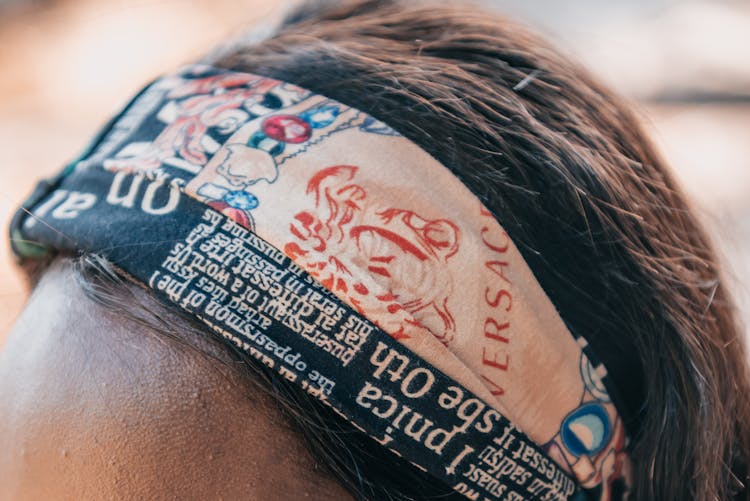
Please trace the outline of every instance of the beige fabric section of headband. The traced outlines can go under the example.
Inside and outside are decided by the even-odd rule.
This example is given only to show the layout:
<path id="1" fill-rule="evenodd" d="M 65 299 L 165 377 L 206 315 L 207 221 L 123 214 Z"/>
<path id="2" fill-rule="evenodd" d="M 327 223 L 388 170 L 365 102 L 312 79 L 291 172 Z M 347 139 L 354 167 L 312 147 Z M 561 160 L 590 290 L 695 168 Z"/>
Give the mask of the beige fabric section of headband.
<path id="1" fill-rule="evenodd" d="M 627 475 L 628 461 L 624 451 L 626 441 L 622 422 L 602 383 L 605 368 L 591 365 L 505 231 L 481 203 L 449 170 L 411 142 L 362 113 L 319 96 L 303 98 L 274 116 L 274 133 L 289 136 L 282 153 L 271 153 L 276 143 L 268 137 L 268 116 L 252 120 L 239 127 L 185 186 L 185 191 L 215 208 L 253 228 L 256 233 L 281 250 L 343 300 L 430 363 L 493 405 L 545 450 L 585 488 L 607 483 L 609 475 Z M 295 116 L 332 104 L 338 107 L 336 118 L 313 131 L 309 140 L 296 142 L 294 136 L 309 133 Z M 231 194 L 249 192 L 257 206 L 244 212 L 220 202 Z M 569 417 L 592 402 L 606 412 L 607 426 L 582 414 L 578 420 Z M 142 162 L 135 168 L 131 158 L 104 162 L 107 170 L 147 170 Z M 174 125 L 155 141 L 154 146 L 174 144 L 180 134 L 191 134 Z M 194 149 L 209 148 L 210 138 L 196 135 Z M 592 453 L 584 454 L 570 447 L 570 435 Z M 302 89 L 282 83 L 284 93 L 304 93 Z M 258 87 L 276 87 L 278 82 L 261 78 Z M 231 120 L 231 114 L 216 115 L 216 119 Z M 568 439 L 560 432 L 565 425 Z M 198 101 L 187 106 L 204 106 Z"/>

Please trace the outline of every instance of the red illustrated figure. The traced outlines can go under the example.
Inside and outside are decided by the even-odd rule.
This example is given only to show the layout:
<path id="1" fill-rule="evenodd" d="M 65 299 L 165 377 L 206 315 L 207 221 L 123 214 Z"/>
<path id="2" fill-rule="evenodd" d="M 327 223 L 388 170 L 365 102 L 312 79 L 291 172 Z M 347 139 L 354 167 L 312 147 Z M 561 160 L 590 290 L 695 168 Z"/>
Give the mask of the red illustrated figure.
<path id="1" fill-rule="evenodd" d="M 333 291 L 345 294 L 353 305 L 378 322 L 379 326 L 395 337 L 407 337 L 404 322 L 426 328 L 444 343 L 450 342 L 455 334 L 455 322 L 448 305 L 453 288 L 453 280 L 445 264 L 459 249 L 459 227 L 448 219 L 431 219 L 420 216 L 415 210 L 379 206 L 364 186 L 354 181 L 358 167 L 342 165 L 324 169 L 312 176 L 307 185 L 307 193 L 315 196 L 315 210 L 298 212 L 289 230 L 297 239 L 285 245 L 285 252 Z M 369 276 L 379 286 L 377 291 L 371 291 L 360 275 Z M 360 268 L 365 273 L 352 273 L 353 268 Z"/>

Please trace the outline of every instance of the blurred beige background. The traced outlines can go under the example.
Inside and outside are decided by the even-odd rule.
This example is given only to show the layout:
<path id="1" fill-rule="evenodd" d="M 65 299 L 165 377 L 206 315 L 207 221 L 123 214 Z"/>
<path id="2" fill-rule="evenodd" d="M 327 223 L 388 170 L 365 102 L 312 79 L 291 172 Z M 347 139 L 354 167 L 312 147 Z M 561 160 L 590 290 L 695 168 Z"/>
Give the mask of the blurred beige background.
<path id="1" fill-rule="evenodd" d="M 746 322 L 750 319 L 750 296 L 746 285 L 750 276 L 750 1 L 611 0 L 604 3 L 596 0 L 494 0 L 488 4 L 537 29 L 633 101 L 644 122 L 713 233 L 728 264 L 728 276 Z M 65 161 L 75 156 L 110 114 L 144 83 L 155 76 L 196 58 L 218 43 L 254 27 L 255 36 L 261 36 L 296 2 L 279 0 L 0 0 L 0 218 L 4 229 L 13 210 L 30 190 L 36 178 L 54 173 Z M 7 242 L 0 244 L 0 340 L 21 307 L 26 294 L 8 252 Z"/>

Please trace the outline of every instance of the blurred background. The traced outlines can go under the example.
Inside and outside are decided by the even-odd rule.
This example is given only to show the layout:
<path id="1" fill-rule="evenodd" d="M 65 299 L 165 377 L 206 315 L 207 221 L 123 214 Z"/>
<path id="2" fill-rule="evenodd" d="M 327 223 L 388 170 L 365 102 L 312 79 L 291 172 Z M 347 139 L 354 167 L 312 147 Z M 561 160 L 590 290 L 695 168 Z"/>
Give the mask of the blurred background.
<path id="1" fill-rule="evenodd" d="M 565 0 L 493 0 L 488 5 L 536 29 L 632 101 L 644 123 L 709 228 L 727 262 L 727 278 L 738 299 L 746 325 L 750 325 L 750 61 L 750 0 Z M 296 2 L 279 0 L 0 0 L 0 217 L 3 234 L 12 211 L 30 191 L 35 178 L 51 174 L 80 151 L 102 123 L 142 85 L 155 76 L 194 59 L 221 42 L 252 30 L 252 36 L 263 37 Z M 0 342 L 27 296 L 8 251 L 7 242 L 0 244 Z"/>

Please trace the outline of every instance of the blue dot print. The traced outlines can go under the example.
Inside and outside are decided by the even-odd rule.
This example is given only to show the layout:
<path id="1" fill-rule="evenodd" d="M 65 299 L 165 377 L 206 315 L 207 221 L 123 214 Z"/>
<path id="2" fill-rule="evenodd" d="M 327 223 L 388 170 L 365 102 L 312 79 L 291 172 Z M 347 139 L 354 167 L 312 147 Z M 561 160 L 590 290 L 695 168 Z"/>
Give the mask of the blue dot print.
<path id="1" fill-rule="evenodd" d="M 256 196 L 250 193 L 243 191 L 233 191 L 228 193 L 224 197 L 224 201 L 231 207 L 243 210 L 251 210 L 259 206 L 259 202 Z"/>
<path id="2" fill-rule="evenodd" d="M 611 433 L 611 426 L 609 417 L 606 411 L 599 403 L 589 403 L 583 405 L 569 414 L 564 421 L 561 430 L 561 436 L 564 443 L 570 452 L 576 456 L 586 455 L 590 456 L 600 452 L 609 440 Z"/>

